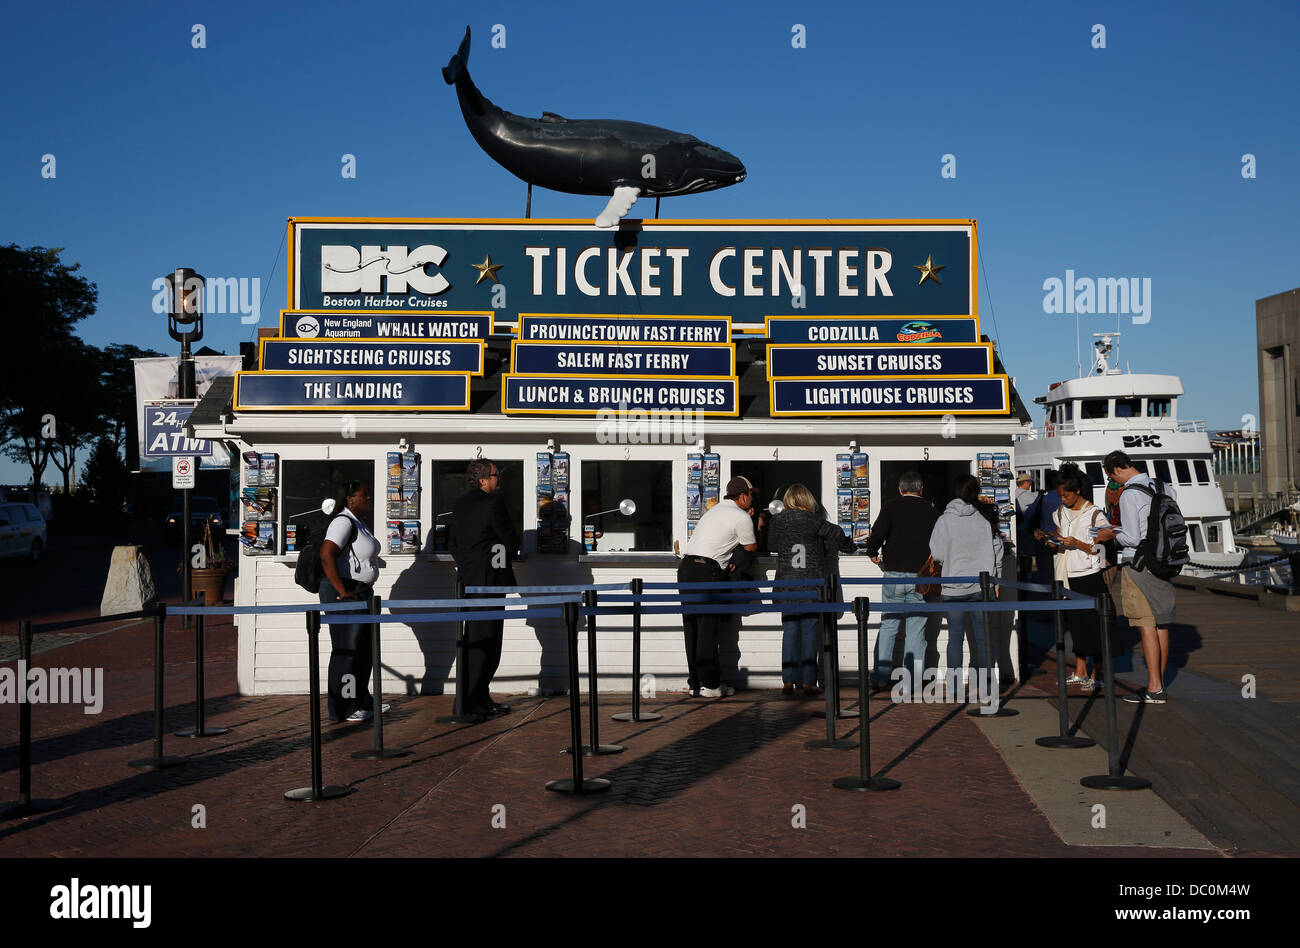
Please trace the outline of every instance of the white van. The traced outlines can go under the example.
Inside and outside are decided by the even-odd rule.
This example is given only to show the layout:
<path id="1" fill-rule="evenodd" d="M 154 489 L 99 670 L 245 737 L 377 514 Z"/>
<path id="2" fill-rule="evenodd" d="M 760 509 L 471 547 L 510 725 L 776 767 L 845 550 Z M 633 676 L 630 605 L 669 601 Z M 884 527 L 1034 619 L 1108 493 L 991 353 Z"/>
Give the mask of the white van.
<path id="1" fill-rule="evenodd" d="M 40 558 L 47 544 L 47 531 L 46 524 L 37 507 L 29 503 L 1 503 L 0 508 L 0 558 L 28 558 L 35 562 Z"/>
<path id="2" fill-rule="evenodd" d="M 15 503 L 24 503 L 33 504 L 40 512 L 42 517 L 47 523 L 52 521 L 52 502 L 49 492 L 44 486 L 34 489 L 29 486 L 6 486 L 0 487 L 4 500 Z"/>

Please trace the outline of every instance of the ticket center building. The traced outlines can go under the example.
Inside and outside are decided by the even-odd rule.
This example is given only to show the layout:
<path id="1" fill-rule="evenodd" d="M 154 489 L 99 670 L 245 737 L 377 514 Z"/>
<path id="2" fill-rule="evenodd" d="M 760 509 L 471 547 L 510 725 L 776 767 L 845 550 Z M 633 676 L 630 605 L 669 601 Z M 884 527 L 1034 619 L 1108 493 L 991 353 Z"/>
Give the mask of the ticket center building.
<path id="1" fill-rule="evenodd" d="M 386 600 L 446 598 L 455 594 L 455 567 L 444 548 L 448 520 L 471 458 L 490 458 L 503 472 L 503 497 L 524 543 L 515 571 L 522 586 L 672 580 L 694 524 L 732 476 L 745 475 L 759 488 L 759 509 L 794 483 L 807 485 L 831 519 L 861 542 L 903 472 L 918 470 L 940 510 L 958 473 L 980 474 L 989 500 L 1010 511 L 1012 444 L 1030 420 L 978 322 L 975 221 L 627 221 L 609 232 L 572 220 L 378 220 L 291 218 L 288 300 L 278 332 L 262 330 L 258 368 L 212 388 L 190 418 L 195 436 L 229 441 L 243 460 L 244 529 L 234 600 L 242 606 L 312 601 L 293 581 L 297 525 L 349 479 L 370 484 L 375 500 L 372 529 L 385 549 L 375 592 Z M 245 694 L 304 693 L 308 686 L 301 615 L 240 616 L 237 682 Z M 434 695 L 454 690 L 454 625 L 384 625 L 385 690 Z M 563 627 L 555 620 L 509 621 L 495 691 L 563 688 L 567 662 Z M 724 677 L 743 688 L 781 684 L 781 615 L 762 613 L 736 620 L 723 648 Z M 660 691 L 682 686 L 687 675 L 680 616 L 654 616 L 643 620 L 642 670 Z M 599 645 L 601 690 L 632 690 L 630 618 L 602 619 Z M 844 555 L 839 570 L 844 578 L 881 575 L 866 555 Z M 841 621 L 841 667 L 856 666 L 851 617 Z M 947 630 L 932 619 L 929 665 L 941 667 Z M 880 586 L 848 586 L 844 594 L 880 598 Z M 1014 667 L 1016 647 L 1006 622 L 1002 647 Z M 617 509 L 625 498 L 637 505 L 630 517 Z"/>

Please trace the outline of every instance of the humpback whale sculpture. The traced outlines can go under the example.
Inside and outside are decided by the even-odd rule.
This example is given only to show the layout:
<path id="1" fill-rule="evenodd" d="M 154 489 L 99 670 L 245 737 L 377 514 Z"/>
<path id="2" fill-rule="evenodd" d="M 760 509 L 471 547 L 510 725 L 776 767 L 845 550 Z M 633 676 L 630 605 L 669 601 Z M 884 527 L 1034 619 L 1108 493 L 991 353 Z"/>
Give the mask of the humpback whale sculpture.
<path id="1" fill-rule="evenodd" d="M 745 180 L 745 166 L 734 156 L 687 134 L 640 123 L 616 120 L 571 120 L 547 111 L 539 120 L 515 115 L 495 106 L 475 88 L 468 71 L 471 30 L 467 28 L 459 49 L 442 71 L 446 83 L 455 85 L 464 120 L 477 143 L 498 163 L 529 184 L 574 194 L 613 195 L 595 223 L 597 227 L 614 227 L 640 195 L 659 197 L 713 190 Z"/>

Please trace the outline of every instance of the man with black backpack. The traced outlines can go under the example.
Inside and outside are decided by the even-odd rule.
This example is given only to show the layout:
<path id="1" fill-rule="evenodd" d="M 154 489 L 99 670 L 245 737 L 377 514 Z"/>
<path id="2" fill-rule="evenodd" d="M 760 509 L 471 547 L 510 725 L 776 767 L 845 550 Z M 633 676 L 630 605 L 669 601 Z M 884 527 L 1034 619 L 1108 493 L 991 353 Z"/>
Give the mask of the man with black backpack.
<path id="1" fill-rule="evenodd" d="M 1175 590 L 1170 580 L 1189 560 L 1186 543 L 1186 528 L 1172 488 L 1139 471 L 1123 451 L 1113 451 L 1104 458 L 1103 467 L 1107 475 L 1124 487 L 1119 500 L 1119 523 L 1117 527 L 1100 530 L 1096 535 L 1099 542 L 1117 541 L 1122 551 L 1131 551 L 1132 556 L 1121 572 L 1120 596 L 1123 614 L 1140 629 L 1143 652 L 1148 671 L 1148 685 L 1123 700 L 1133 703 L 1164 704 L 1168 698 L 1164 689 L 1164 677 L 1169 651 L 1169 624 L 1175 618 Z"/>

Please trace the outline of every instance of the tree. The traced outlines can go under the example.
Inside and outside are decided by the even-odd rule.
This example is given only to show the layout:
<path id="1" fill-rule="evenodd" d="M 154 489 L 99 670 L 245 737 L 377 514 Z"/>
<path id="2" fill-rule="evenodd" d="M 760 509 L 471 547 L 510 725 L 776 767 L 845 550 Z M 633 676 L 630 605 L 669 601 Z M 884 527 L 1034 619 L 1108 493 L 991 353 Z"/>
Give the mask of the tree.
<path id="1" fill-rule="evenodd" d="M 76 274 L 80 264 L 66 265 L 59 258 L 62 248 L 22 248 L 14 244 L 0 246 L 0 312 L 3 316 L 8 350 L 17 354 L 0 374 L 0 443 L 6 443 L 5 454 L 31 467 L 33 484 L 40 483 L 54 447 L 51 440 L 58 427 L 58 413 L 54 409 L 62 381 L 64 360 L 75 358 L 84 345 L 73 334 L 74 325 L 94 312 L 97 299 L 96 285 Z"/>
<path id="2" fill-rule="evenodd" d="M 99 351 L 100 362 L 101 404 L 108 435 L 113 439 L 115 449 L 122 450 L 135 432 L 136 406 L 134 359 L 161 357 L 163 353 L 129 344 L 112 344 Z"/>
<path id="3" fill-rule="evenodd" d="M 119 455 L 111 437 L 105 435 L 97 441 L 83 470 L 80 487 L 88 496 L 90 502 L 104 509 L 120 510 L 127 496 L 129 484 L 129 472 L 125 463 Z"/>
<path id="4" fill-rule="evenodd" d="M 103 351 L 75 339 L 66 347 L 66 354 L 60 362 L 61 374 L 54 392 L 49 395 L 49 408 L 55 419 L 55 428 L 50 451 L 50 461 L 62 472 L 64 492 L 71 493 L 78 449 L 94 444 L 107 430 L 104 386 L 101 373 Z"/>

